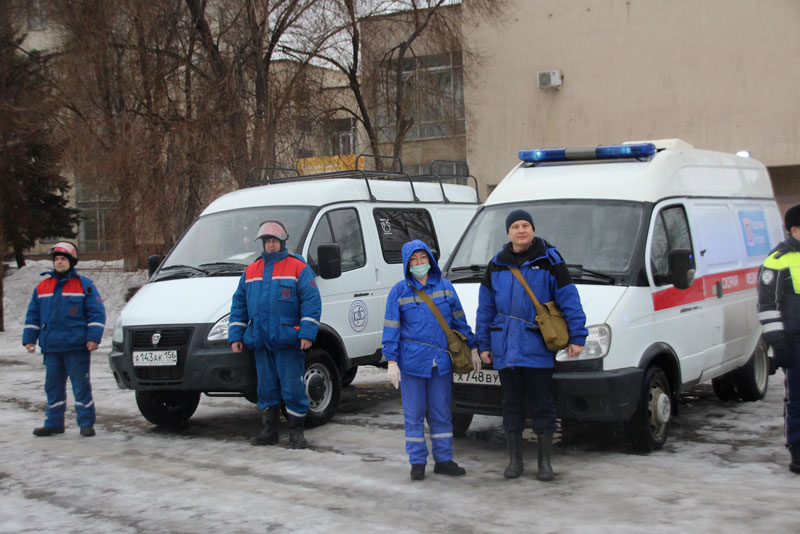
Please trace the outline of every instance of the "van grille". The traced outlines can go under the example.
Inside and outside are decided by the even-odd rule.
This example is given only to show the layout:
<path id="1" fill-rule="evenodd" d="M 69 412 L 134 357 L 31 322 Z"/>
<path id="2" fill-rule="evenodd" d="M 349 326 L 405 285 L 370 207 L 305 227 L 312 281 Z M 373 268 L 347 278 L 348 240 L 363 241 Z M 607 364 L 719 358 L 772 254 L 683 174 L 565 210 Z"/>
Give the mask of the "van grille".
<path id="1" fill-rule="evenodd" d="M 136 378 L 141 382 L 149 381 L 160 382 L 168 381 L 173 383 L 182 381 L 184 366 L 193 331 L 191 327 L 181 328 L 156 328 L 131 330 L 132 350 L 177 349 L 178 353 L 177 366 L 158 366 L 134 367 Z M 153 345 L 152 338 L 157 333 L 161 335 L 158 345 Z"/>

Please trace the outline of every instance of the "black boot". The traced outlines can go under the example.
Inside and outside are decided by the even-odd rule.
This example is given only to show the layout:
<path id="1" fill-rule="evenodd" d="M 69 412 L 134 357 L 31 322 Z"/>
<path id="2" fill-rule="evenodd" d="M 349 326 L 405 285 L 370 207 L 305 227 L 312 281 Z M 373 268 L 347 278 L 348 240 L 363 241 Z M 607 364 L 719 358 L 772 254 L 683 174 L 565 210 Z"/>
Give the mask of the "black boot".
<path id="1" fill-rule="evenodd" d="M 451 460 L 452 461 L 440 462 L 436 462 L 434 466 L 434 473 L 447 475 L 454 476 L 460 476 L 465 474 L 466 470 L 455 462 Z"/>
<path id="2" fill-rule="evenodd" d="M 273 407 L 268 407 L 262 411 L 262 418 L 263 430 L 258 434 L 250 439 L 250 443 L 255 446 L 272 445 L 277 444 L 279 440 L 278 428 L 279 406 L 275 406 Z"/>
<path id="3" fill-rule="evenodd" d="M 551 481 L 555 477 L 550 463 L 552 448 L 552 434 L 537 434 L 538 450 L 538 470 L 537 479 L 543 481 Z"/>
<path id="4" fill-rule="evenodd" d="M 304 425 L 305 417 L 299 417 L 292 415 L 288 415 L 289 425 L 289 439 L 290 447 L 294 449 L 304 449 L 308 447 L 308 444 L 304 436 Z"/>
<path id="5" fill-rule="evenodd" d="M 52 427 L 45 426 L 41 427 L 33 429 L 33 435 L 38 437 L 42 437 L 51 436 L 55 434 L 60 434 L 64 433 L 64 427 Z"/>
<path id="6" fill-rule="evenodd" d="M 504 472 L 504 477 L 511 479 L 517 478 L 523 473 L 523 465 L 522 438 L 521 433 L 506 433 L 510 462 Z"/>
<path id="7" fill-rule="evenodd" d="M 800 456 L 792 456 L 790 465 L 789 466 L 790 471 L 797 474 L 800 474 Z"/>

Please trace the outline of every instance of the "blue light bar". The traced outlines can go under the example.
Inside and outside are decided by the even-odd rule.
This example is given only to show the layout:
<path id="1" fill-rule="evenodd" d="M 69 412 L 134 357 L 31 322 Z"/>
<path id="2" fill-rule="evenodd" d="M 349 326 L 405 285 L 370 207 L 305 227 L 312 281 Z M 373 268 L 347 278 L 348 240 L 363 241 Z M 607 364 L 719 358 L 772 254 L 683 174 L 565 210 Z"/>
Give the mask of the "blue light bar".
<path id="1" fill-rule="evenodd" d="M 547 149 L 521 150 L 519 154 L 519 159 L 526 162 L 538 163 L 543 162 L 610 159 L 645 158 L 654 155 L 656 151 L 655 145 L 651 143 L 640 143 L 642 144 L 616 145 L 589 147 L 574 147 Z"/>

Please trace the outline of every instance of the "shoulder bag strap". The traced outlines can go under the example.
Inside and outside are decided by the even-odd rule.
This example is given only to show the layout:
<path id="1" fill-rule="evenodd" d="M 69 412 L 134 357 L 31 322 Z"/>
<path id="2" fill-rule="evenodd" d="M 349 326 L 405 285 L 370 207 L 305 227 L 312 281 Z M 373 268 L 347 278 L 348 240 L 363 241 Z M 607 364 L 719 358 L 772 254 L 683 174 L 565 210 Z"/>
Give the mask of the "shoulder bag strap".
<path id="1" fill-rule="evenodd" d="M 430 309 L 436 318 L 445 334 L 449 344 L 450 340 L 453 335 L 452 331 L 446 322 L 439 309 L 433 302 L 429 295 L 425 291 L 414 288 L 417 294 Z"/>
<path id="2" fill-rule="evenodd" d="M 519 269 L 515 267 L 509 267 L 509 268 L 513 274 L 523 286 L 532 302 L 538 315 L 544 312 L 539 310 L 543 307 L 535 296 L 529 285 L 528 285 Z"/>

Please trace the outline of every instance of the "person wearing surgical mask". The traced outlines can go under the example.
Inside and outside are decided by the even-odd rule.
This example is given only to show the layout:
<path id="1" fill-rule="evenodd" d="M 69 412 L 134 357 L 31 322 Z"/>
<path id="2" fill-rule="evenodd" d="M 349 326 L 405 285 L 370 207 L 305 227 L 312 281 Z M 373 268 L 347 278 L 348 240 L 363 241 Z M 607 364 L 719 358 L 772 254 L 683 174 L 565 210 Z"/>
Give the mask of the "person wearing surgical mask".
<path id="1" fill-rule="evenodd" d="M 453 460 L 451 400 L 452 369 L 446 335 L 433 312 L 416 292 L 423 290 L 437 307 L 449 327 L 464 334 L 473 350 L 473 364 L 479 369 L 480 360 L 476 350 L 475 339 L 453 285 L 445 279 L 430 249 L 422 240 L 412 240 L 403 245 L 402 254 L 405 277 L 392 288 L 387 301 L 382 342 L 384 355 L 388 363 L 387 378 L 394 387 L 400 389 L 403 408 L 406 450 L 411 466 L 411 480 L 424 480 L 428 454 L 428 448 L 425 436 L 425 420 L 427 416 L 435 473 L 454 476 L 464 475 L 467 471 Z"/>

